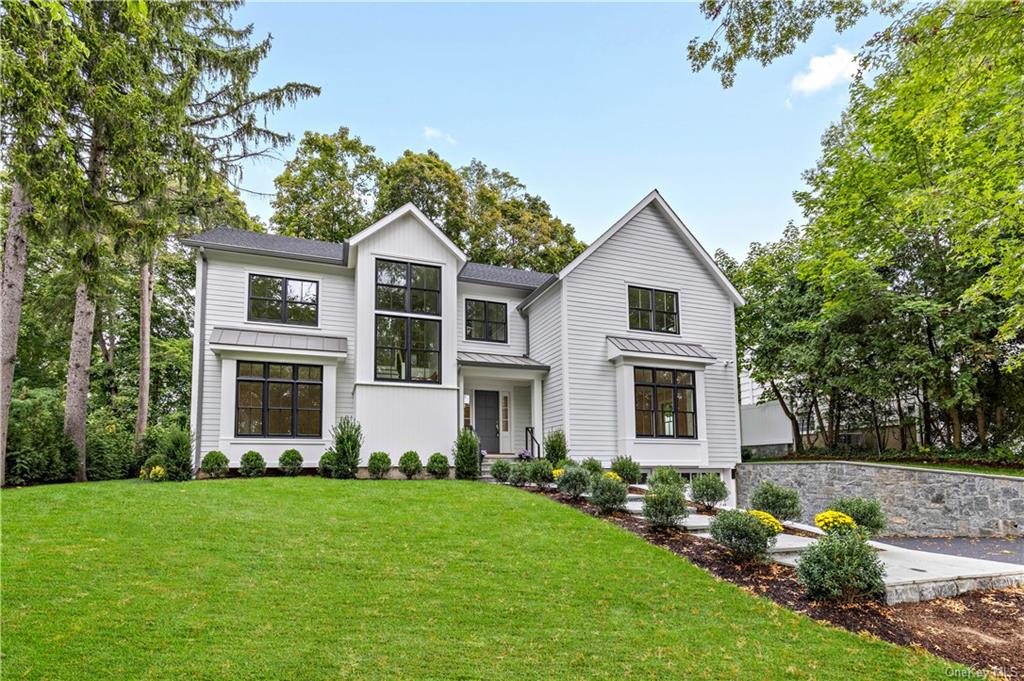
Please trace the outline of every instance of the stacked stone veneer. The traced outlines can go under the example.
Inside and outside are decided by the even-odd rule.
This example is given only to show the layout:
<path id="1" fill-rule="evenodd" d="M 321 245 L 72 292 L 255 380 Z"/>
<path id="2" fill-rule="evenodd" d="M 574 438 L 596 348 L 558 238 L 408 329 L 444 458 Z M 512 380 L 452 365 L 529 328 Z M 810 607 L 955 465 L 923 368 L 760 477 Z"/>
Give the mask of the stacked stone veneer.
<path id="1" fill-rule="evenodd" d="M 1024 477 L 966 473 L 864 463 L 830 461 L 828 462 L 750 463 L 737 465 L 737 494 L 739 508 L 749 507 L 750 496 L 761 481 L 768 480 L 798 490 L 803 511 L 802 521 L 811 525 L 815 514 L 825 509 L 833 499 L 843 496 L 858 496 L 878 499 L 887 517 L 888 526 L 883 534 L 926 537 L 943 536 L 1007 536 L 1024 534 Z"/>

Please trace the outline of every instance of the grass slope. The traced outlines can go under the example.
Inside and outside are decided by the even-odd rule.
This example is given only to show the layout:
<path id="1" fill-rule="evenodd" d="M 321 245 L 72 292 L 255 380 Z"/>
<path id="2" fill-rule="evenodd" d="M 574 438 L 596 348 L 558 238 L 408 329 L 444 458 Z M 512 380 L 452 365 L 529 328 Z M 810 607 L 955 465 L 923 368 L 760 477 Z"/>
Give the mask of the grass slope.
<path id="1" fill-rule="evenodd" d="M 307 477 L 152 484 L 129 481 L 36 487 L 2 492 L 3 675 L 5 679 L 427 677 L 782 678 L 941 678 L 946 665 L 938 659 L 820 625 L 714 579 L 688 563 L 617 528 L 522 490 L 467 482 L 335 481 Z"/>

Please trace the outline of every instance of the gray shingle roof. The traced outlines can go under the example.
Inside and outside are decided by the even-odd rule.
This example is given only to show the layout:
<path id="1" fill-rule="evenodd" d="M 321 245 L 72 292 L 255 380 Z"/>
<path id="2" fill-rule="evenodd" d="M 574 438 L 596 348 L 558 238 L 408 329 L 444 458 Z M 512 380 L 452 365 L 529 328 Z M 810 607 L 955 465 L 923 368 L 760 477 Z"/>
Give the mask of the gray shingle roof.
<path id="1" fill-rule="evenodd" d="M 183 240 L 182 243 L 189 246 L 202 246 L 206 248 L 274 256 L 283 256 L 311 261 L 343 265 L 347 265 L 347 244 L 321 241 L 254 232 L 240 229 L 222 227 L 207 231 Z"/>
<path id="2" fill-rule="evenodd" d="M 553 274 L 544 273 L 486 264 L 469 262 L 462 269 L 459 275 L 459 280 L 474 283 L 479 283 L 517 288 L 532 291 L 557 276 Z"/>
<path id="3" fill-rule="evenodd" d="M 348 342 L 346 337 L 257 330 L 222 327 L 213 327 L 210 337 L 210 344 L 229 345 L 250 347 L 314 351 L 341 354 L 347 353 Z"/>
<path id="4" fill-rule="evenodd" d="M 548 370 L 548 366 L 527 357 L 522 356 L 460 351 L 457 355 L 458 363 L 463 366 L 482 366 L 519 369 Z"/>
<path id="5" fill-rule="evenodd" d="M 636 352 L 669 355 L 673 356 L 715 360 L 714 356 L 709 353 L 699 344 L 672 342 L 621 337 L 607 336 L 608 341 L 617 348 L 629 352 Z"/>

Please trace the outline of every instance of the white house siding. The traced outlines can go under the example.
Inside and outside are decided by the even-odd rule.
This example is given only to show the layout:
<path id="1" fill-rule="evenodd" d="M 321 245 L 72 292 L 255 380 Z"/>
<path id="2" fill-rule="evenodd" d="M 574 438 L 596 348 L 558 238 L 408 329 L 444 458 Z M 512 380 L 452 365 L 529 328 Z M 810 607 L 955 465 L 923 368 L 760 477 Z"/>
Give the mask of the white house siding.
<path id="1" fill-rule="evenodd" d="M 348 337 L 349 357 L 338 364 L 336 386 L 332 400 L 325 395 L 325 405 L 330 402 L 336 404 L 332 414 L 323 414 L 323 438 L 295 440 L 295 445 L 303 454 L 305 466 L 315 466 L 324 449 L 331 427 L 343 414 L 353 414 L 352 385 L 354 379 L 355 335 L 355 313 L 353 278 L 351 272 L 337 266 L 280 258 L 229 253 L 208 249 L 208 275 L 206 299 L 205 337 L 202 343 L 205 359 L 203 382 L 203 408 L 200 449 L 201 454 L 217 449 L 225 452 L 232 466 L 237 465 L 241 454 L 250 449 L 258 450 L 271 466 L 276 462 L 277 456 L 290 445 L 281 439 L 234 438 L 234 373 L 224 375 L 222 369 L 223 360 L 209 348 L 208 339 L 213 327 L 253 328 L 290 333 L 337 335 Z M 319 313 L 318 328 L 247 322 L 247 287 L 249 273 L 319 280 Z M 270 359 L 326 365 L 337 360 L 275 356 L 264 354 L 252 357 L 259 360 Z M 226 384 L 231 386 L 230 399 L 223 399 L 222 392 Z"/>
<path id="2" fill-rule="evenodd" d="M 739 459 L 739 432 L 735 361 L 734 310 L 732 300 L 697 254 L 692 251 L 666 217 L 655 206 L 647 206 L 567 275 L 564 282 L 567 309 L 572 311 L 567 320 L 569 359 L 566 374 L 570 383 L 570 446 L 577 456 L 593 456 L 607 461 L 617 453 L 617 407 L 615 367 L 607 359 L 606 336 L 613 335 L 702 344 L 718 361 L 704 369 L 703 396 L 698 394 L 698 408 L 705 409 L 706 429 L 697 436 L 706 441 L 707 467 L 731 468 Z M 679 291 L 681 336 L 629 331 L 627 313 L 627 288 L 629 284 Z M 632 392 L 622 410 L 632 412 Z"/>
<path id="3" fill-rule="evenodd" d="M 563 359 L 563 338 L 561 288 L 562 283 L 557 283 L 528 308 L 530 344 L 530 357 L 549 366 L 550 370 L 544 382 L 543 393 L 543 425 L 544 433 L 564 428 Z M 537 433 L 538 440 L 542 440 L 542 433 Z"/>
<path id="4" fill-rule="evenodd" d="M 512 402 L 512 452 L 519 452 L 526 447 L 525 427 L 531 424 L 531 391 L 529 387 L 518 386 L 513 389 Z"/>
<path id="5" fill-rule="evenodd" d="M 525 298 L 527 291 L 503 287 L 460 282 L 458 286 L 457 327 L 458 343 L 457 348 L 461 351 L 482 352 L 509 355 L 526 355 L 526 336 L 525 321 L 521 314 L 516 310 L 516 306 Z M 467 340 L 465 336 L 465 302 L 466 298 L 494 302 L 502 302 L 507 305 L 508 343 Z"/>

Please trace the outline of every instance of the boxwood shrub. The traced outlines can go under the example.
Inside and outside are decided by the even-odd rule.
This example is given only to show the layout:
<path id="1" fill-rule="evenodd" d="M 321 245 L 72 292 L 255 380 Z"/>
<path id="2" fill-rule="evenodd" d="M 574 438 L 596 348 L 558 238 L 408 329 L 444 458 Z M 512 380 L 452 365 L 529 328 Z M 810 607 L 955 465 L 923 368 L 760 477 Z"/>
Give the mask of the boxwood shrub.
<path id="1" fill-rule="evenodd" d="M 848 497 L 835 499 L 827 509 L 844 513 L 852 518 L 859 528 L 871 535 L 876 535 L 886 528 L 886 518 L 879 502 L 873 499 L 858 497 Z"/>
<path id="2" fill-rule="evenodd" d="M 529 479 L 528 470 L 529 462 L 512 464 L 509 473 L 508 482 L 512 485 L 518 487 L 522 487 L 526 485 Z"/>
<path id="3" fill-rule="evenodd" d="M 694 476 L 690 484 L 691 499 L 701 510 L 708 511 L 713 510 L 715 506 L 728 498 L 728 489 L 718 474 L 707 473 Z"/>
<path id="4" fill-rule="evenodd" d="M 654 469 L 648 478 L 648 484 L 652 487 L 663 485 L 667 485 L 676 486 L 681 488 L 683 485 L 682 479 L 679 473 L 676 469 L 664 467 L 659 467 Z"/>
<path id="5" fill-rule="evenodd" d="M 264 459 L 260 453 L 254 450 L 250 450 L 243 454 L 240 461 L 239 474 L 244 477 L 259 477 L 264 475 L 266 470 L 266 464 Z"/>
<path id="6" fill-rule="evenodd" d="M 336 454 L 334 449 L 328 449 L 320 458 L 318 466 L 318 474 L 322 477 L 328 478 L 339 477 L 335 475 Z"/>
<path id="7" fill-rule="evenodd" d="M 380 451 L 372 453 L 369 459 L 367 469 L 371 478 L 381 480 L 387 475 L 391 468 L 391 461 L 390 456 L 385 452 Z"/>
<path id="8" fill-rule="evenodd" d="M 580 466 L 572 465 L 565 468 L 562 474 L 557 481 L 557 487 L 558 491 L 574 499 L 580 498 L 589 490 L 591 478 L 591 474 Z"/>
<path id="9" fill-rule="evenodd" d="M 780 521 L 795 520 L 801 518 L 801 507 L 798 492 L 794 489 L 781 486 L 771 481 L 765 480 L 758 485 L 751 497 L 750 508 L 763 511 L 771 514 Z"/>
<path id="10" fill-rule="evenodd" d="M 580 466 L 589 473 L 594 474 L 598 474 L 602 473 L 603 467 L 600 461 L 592 457 L 588 457 L 581 462 Z"/>
<path id="11" fill-rule="evenodd" d="M 428 473 L 436 479 L 448 479 L 450 472 L 450 468 L 448 458 L 440 452 L 436 452 L 429 457 L 426 468 Z"/>
<path id="12" fill-rule="evenodd" d="M 593 477 L 590 501 L 603 513 L 610 513 L 617 510 L 621 510 L 625 505 L 628 494 L 628 487 L 626 483 L 602 474 Z"/>
<path id="13" fill-rule="evenodd" d="M 278 461 L 278 469 L 282 474 L 290 476 L 297 476 L 302 470 L 303 458 L 298 450 L 291 448 L 282 453 Z"/>
<path id="14" fill-rule="evenodd" d="M 229 463 L 228 459 L 223 452 L 216 450 L 212 450 L 203 457 L 201 464 L 201 471 L 211 478 L 222 478 L 226 476 L 228 471 Z"/>
<path id="15" fill-rule="evenodd" d="M 553 472 L 553 467 L 551 461 L 545 458 L 540 458 L 524 464 L 527 468 L 527 475 L 529 482 L 539 486 L 548 484 L 554 481 Z"/>
<path id="16" fill-rule="evenodd" d="M 884 566 L 874 550 L 867 543 L 863 535 L 855 530 L 846 530 L 827 534 L 805 549 L 797 561 L 797 577 L 806 587 L 810 598 L 814 600 L 832 600 L 847 601 L 866 596 L 877 598 L 884 595 Z"/>
<path id="17" fill-rule="evenodd" d="M 714 540 L 726 548 L 738 562 L 749 562 L 754 561 L 767 562 L 770 547 L 774 545 L 777 533 L 754 515 L 741 510 L 719 510 L 709 525 L 709 533 Z"/>
<path id="18" fill-rule="evenodd" d="M 616 456 L 611 463 L 611 470 L 619 475 L 619 476 L 625 483 L 632 484 L 639 483 L 641 476 L 641 470 L 638 463 L 628 456 Z"/>
<path id="19" fill-rule="evenodd" d="M 406 452 L 400 457 L 399 464 L 399 470 L 405 475 L 407 479 L 412 479 L 422 471 L 423 467 L 421 459 L 417 451 L 411 450 Z"/>
<path id="20" fill-rule="evenodd" d="M 644 496 L 642 513 L 652 530 L 663 530 L 674 527 L 678 518 L 685 518 L 688 514 L 688 509 L 683 492 L 682 486 L 678 484 L 658 484 L 648 489 Z"/>
<path id="21" fill-rule="evenodd" d="M 498 459 L 493 462 L 490 472 L 491 476 L 497 481 L 503 483 L 508 481 L 512 466 L 510 462 L 504 459 Z"/>

